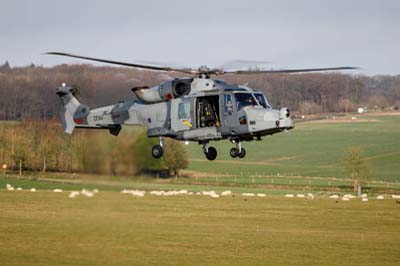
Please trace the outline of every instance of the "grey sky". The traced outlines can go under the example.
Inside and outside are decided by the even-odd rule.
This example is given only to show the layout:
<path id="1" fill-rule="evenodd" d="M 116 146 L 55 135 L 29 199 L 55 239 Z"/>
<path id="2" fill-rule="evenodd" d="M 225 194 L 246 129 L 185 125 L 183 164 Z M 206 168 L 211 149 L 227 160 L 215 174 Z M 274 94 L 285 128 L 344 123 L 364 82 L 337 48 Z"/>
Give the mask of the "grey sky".
<path id="1" fill-rule="evenodd" d="M 303 0 L 291 1 L 285 0 L 235 1 L 231 0 L 165 1 L 148 0 L 144 1 L 115 0 L 111 1 L 45 0 L 0 0 L 0 63 L 7 60 L 13 65 L 26 65 L 32 62 L 36 64 L 52 65 L 61 63 L 84 62 L 80 60 L 40 55 L 47 51 L 61 51 L 111 59 L 129 61 L 142 60 L 168 62 L 173 62 L 187 66 L 197 66 L 204 64 L 214 66 L 233 59 L 263 60 L 272 61 L 271 67 L 280 68 L 341 66 L 346 65 L 363 67 L 362 74 L 400 74 L 400 0 L 339 0 L 331 1 Z"/>

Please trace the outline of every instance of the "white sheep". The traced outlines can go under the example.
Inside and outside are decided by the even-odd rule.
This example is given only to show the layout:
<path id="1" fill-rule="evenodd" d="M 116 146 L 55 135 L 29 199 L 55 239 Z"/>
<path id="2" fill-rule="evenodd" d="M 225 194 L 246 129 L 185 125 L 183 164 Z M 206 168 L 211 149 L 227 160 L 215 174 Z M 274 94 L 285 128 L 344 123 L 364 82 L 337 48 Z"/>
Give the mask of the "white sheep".
<path id="1" fill-rule="evenodd" d="M 8 184 L 6 184 L 6 189 L 10 191 L 13 191 L 14 189 L 14 187 L 12 185 Z"/>
<path id="2" fill-rule="evenodd" d="M 143 197 L 145 195 L 145 191 L 133 190 L 128 190 L 124 189 L 120 192 L 123 194 L 131 195 L 134 196 L 139 197 Z"/>
<path id="3" fill-rule="evenodd" d="M 257 196 L 260 197 L 266 197 L 266 194 L 262 193 L 257 193 Z"/>
<path id="4" fill-rule="evenodd" d="M 53 192 L 57 193 L 61 193 L 62 191 L 62 189 L 54 189 Z"/>
<path id="5" fill-rule="evenodd" d="M 15 190 L 20 191 L 24 190 L 20 187 L 19 187 Z"/>
<path id="6" fill-rule="evenodd" d="M 392 198 L 395 199 L 400 199 L 400 195 L 394 195 L 393 193 Z"/>
<path id="7" fill-rule="evenodd" d="M 347 194 L 343 196 L 342 199 L 342 200 L 347 201 L 351 200 L 352 199 L 356 197 L 350 194 Z"/>
<path id="8" fill-rule="evenodd" d="M 214 191 L 202 191 L 202 194 L 208 196 L 210 196 L 214 198 L 219 198 L 219 195 Z"/>
<path id="9" fill-rule="evenodd" d="M 337 199 L 340 197 L 337 195 L 332 195 L 330 196 L 329 197 L 329 198 L 333 199 Z"/>
<path id="10" fill-rule="evenodd" d="M 299 198 L 305 198 L 305 195 L 303 194 L 297 194 L 296 196 Z"/>
<path id="11" fill-rule="evenodd" d="M 223 191 L 221 194 L 221 196 L 228 196 L 232 194 L 232 192 L 228 190 L 229 191 Z"/>
<path id="12" fill-rule="evenodd" d="M 382 195 L 378 195 L 377 198 L 379 200 L 383 200 L 384 198 L 384 196 Z"/>
<path id="13" fill-rule="evenodd" d="M 30 191 L 31 192 L 35 192 L 38 191 L 34 188 L 31 188 Z"/>
<path id="14" fill-rule="evenodd" d="M 81 192 L 81 194 L 86 196 L 87 197 L 93 197 L 94 195 L 94 193 L 89 191 L 84 188 L 83 188 Z"/>
<path id="15" fill-rule="evenodd" d="M 242 193 L 242 196 L 252 197 L 256 195 L 253 193 Z"/>
<path id="16" fill-rule="evenodd" d="M 150 191 L 150 194 L 153 195 L 158 196 L 162 196 L 164 193 L 164 191 Z"/>
<path id="17" fill-rule="evenodd" d="M 175 196 L 180 194 L 178 193 L 180 192 L 176 191 L 172 190 L 174 191 L 168 191 L 162 194 L 165 196 Z"/>
<path id="18" fill-rule="evenodd" d="M 288 198 L 294 198 L 294 195 L 292 194 L 286 194 L 285 197 Z"/>
<path id="19" fill-rule="evenodd" d="M 136 190 L 132 190 L 130 194 L 133 196 L 140 197 L 144 197 L 144 196 L 146 192 L 144 191 Z"/>
<path id="20" fill-rule="evenodd" d="M 313 200 L 314 199 L 314 195 L 311 193 L 307 193 L 307 197 L 308 199 Z"/>
<path id="21" fill-rule="evenodd" d="M 70 198 L 74 198 L 78 196 L 80 193 L 79 191 L 71 191 L 68 197 Z"/>
<path id="22" fill-rule="evenodd" d="M 368 195 L 365 193 L 364 192 L 361 196 L 361 198 L 367 198 Z"/>
<path id="23" fill-rule="evenodd" d="M 368 202 L 368 198 L 362 198 L 362 202 Z"/>

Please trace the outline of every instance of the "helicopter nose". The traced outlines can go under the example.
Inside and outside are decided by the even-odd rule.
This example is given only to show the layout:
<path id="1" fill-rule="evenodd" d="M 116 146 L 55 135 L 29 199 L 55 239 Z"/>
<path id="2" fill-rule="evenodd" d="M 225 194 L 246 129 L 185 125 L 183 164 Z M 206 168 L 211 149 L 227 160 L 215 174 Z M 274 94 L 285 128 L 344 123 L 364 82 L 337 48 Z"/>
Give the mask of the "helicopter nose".
<path id="1" fill-rule="evenodd" d="M 250 109 L 246 110 L 246 114 L 248 121 L 248 129 L 250 133 L 254 134 L 258 134 L 265 135 L 271 133 L 271 134 L 282 131 L 286 129 L 292 129 L 294 126 L 293 120 L 291 118 L 291 114 L 289 108 L 281 108 L 280 110 L 266 109 Z"/>
<path id="2" fill-rule="evenodd" d="M 294 126 L 294 122 L 291 118 L 291 112 L 289 108 L 283 107 L 285 108 L 281 108 L 279 112 L 279 120 L 276 121 L 277 127 L 285 129 L 292 129 Z"/>

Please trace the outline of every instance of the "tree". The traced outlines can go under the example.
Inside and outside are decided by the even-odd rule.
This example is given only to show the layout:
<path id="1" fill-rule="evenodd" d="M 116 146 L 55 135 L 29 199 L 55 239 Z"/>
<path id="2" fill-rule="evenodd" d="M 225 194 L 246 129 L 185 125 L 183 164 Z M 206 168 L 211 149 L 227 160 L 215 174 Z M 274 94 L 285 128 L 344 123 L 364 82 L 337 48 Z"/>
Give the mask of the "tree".
<path id="1" fill-rule="evenodd" d="M 299 104 L 299 109 L 302 114 L 312 114 L 321 113 L 322 111 L 322 107 L 319 105 L 315 103 L 311 102 L 303 102 Z"/>
<path id="2" fill-rule="evenodd" d="M 187 168 L 189 163 L 188 158 L 188 154 L 184 145 L 182 142 L 176 141 L 171 139 L 167 139 L 166 144 L 165 152 L 164 155 L 165 159 L 169 172 L 175 176 L 178 176 L 181 169 L 183 169 Z"/>
<path id="3" fill-rule="evenodd" d="M 6 61 L 2 66 L 1 64 L 0 69 L 5 70 L 10 70 L 11 68 L 11 67 L 8 61 Z"/>
<path id="4" fill-rule="evenodd" d="M 2 125 L 0 131 L 0 154 L 1 158 L 0 159 L 2 164 L 6 163 L 5 162 L 6 149 L 8 145 L 7 136 L 6 126 Z"/>
<path id="5" fill-rule="evenodd" d="M 41 162 L 42 160 L 42 172 L 45 173 L 48 167 L 48 160 L 52 155 L 54 156 L 52 141 L 56 138 L 50 133 L 52 133 L 51 129 L 45 125 L 42 125 L 40 132 L 39 131 L 40 137 L 40 141 L 38 149 L 38 154 L 40 157 Z"/>
<path id="6" fill-rule="evenodd" d="M 389 105 L 387 99 L 385 97 L 381 96 L 372 96 L 368 98 L 368 105 L 374 109 L 375 110 L 382 110 Z"/>
<path id="7" fill-rule="evenodd" d="M 370 175 L 370 168 L 368 160 L 364 157 L 364 149 L 361 147 L 350 147 L 345 151 L 345 155 L 342 161 L 343 165 L 350 177 L 354 180 L 353 187 L 356 192 L 358 188 L 361 185 L 361 180 L 368 178 Z"/>
<path id="8" fill-rule="evenodd" d="M 148 138 L 146 131 L 143 131 L 136 139 L 132 146 L 134 153 L 134 157 L 131 159 L 135 161 L 136 167 L 136 173 L 138 174 L 142 173 L 147 170 L 156 171 L 166 169 L 165 162 L 163 159 L 155 159 L 151 154 L 151 150 L 154 145 L 158 144 L 158 139 L 152 138 Z"/>
<path id="9" fill-rule="evenodd" d="M 22 171 L 23 167 L 25 167 L 29 157 L 29 145 L 26 141 L 22 139 L 24 137 L 22 136 L 18 136 L 17 141 L 16 140 L 17 145 L 15 145 L 15 150 L 12 156 L 13 159 L 16 165 L 18 165 L 19 175 L 22 175 Z"/>
<path id="10" fill-rule="evenodd" d="M 336 111 L 348 113 L 349 112 L 354 112 L 356 109 L 356 105 L 355 107 L 354 103 L 347 99 L 343 99 L 338 102 L 336 107 Z"/>

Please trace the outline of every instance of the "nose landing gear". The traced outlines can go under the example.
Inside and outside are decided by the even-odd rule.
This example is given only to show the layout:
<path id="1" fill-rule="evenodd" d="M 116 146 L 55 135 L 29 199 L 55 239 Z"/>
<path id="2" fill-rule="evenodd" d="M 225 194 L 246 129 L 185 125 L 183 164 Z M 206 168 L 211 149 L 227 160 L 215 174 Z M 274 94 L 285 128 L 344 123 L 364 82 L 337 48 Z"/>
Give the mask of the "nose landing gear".
<path id="1" fill-rule="evenodd" d="M 241 141 L 235 141 L 236 147 L 231 148 L 230 152 L 230 156 L 233 158 L 239 157 L 240 158 L 244 158 L 246 155 L 246 151 L 241 145 Z"/>

